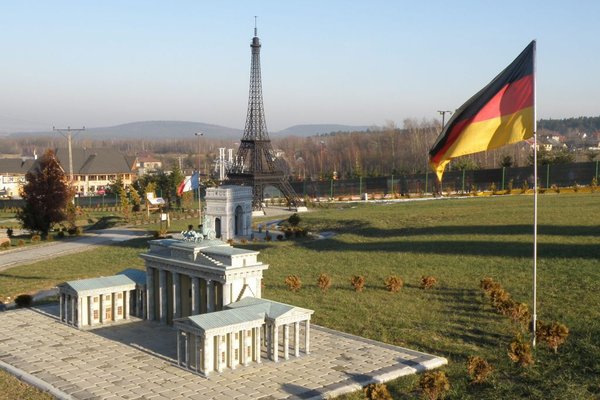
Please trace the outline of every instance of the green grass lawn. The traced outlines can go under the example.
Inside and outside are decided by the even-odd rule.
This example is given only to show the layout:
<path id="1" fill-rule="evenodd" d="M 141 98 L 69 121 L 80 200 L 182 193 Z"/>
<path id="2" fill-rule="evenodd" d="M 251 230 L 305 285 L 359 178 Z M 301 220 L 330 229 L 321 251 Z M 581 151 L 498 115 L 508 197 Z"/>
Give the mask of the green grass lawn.
<path id="1" fill-rule="evenodd" d="M 479 290 L 479 280 L 488 275 L 500 282 L 517 301 L 532 303 L 532 196 L 518 196 L 418 202 L 398 204 L 359 206 L 349 209 L 335 209 L 302 215 L 304 222 L 317 230 L 333 230 L 339 233 L 330 240 L 258 244 L 253 247 L 261 250 L 261 260 L 271 265 L 266 274 L 264 296 L 314 309 L 314 323 L 366 337 L 447 357 L 450 365 L 446 368 L 452 384 L 451 398 L 532 398 L 583 399 L 600 397 L 600 232 L 597 216 L 600 211 L 600 195 L 546 195 L 539 198 L 538 320 L 560 320 L 570 328 L 572 336 L 556 356 L 541 346 L 536 350 L 536 365 L 525 369 L 514 367 L 507 357 L 507 347 L 516 330 L 506 317 L 496 314 Z M 469 384 L 465 367 L 466 358 L 471 355 L 480 355 L 493 364 L 496 373 L 490 383 L 478 386 Z M 395 398 L 408 398 L 415 395 L 416 377 L 408 377 L 389 384 Z M 392 294 L 384 289 L 383 281 L 390 273 L 404 278 L 405 286 L 400 293 Z M 322 271 L 332 276 L 333 286 L 327 294 L 320 294 L 315 281 Z M 297 293 L 289 292 L 283 282 L 288 274 L 299 275 L 305 286 Z M 365 275 L 367 287 L 363 293 L 355 293 L 348 282 L 352 275 Z M 421 275 L 432 275 L 438 278 L 439 286 L 429 292 L 419 289 Z"/>
<path id="2" fill-rule="evenodd" d="M 571 331 L 569 339 L 556 356 L 541 345 L 535 350 L 535 365 L 525 368 L 513 366 L 507 355 L 507 347 L 516 330 L 507 318 L 496 313 L 479 291 L 479 281 L 488 275 L 501 283 L 517 301 L 532 304 L 532 196 L 509 196 L 369 205 L 326 209 L 300 215 L 311 231 L 334 231 L 338 234 L 331 239 L 249 243 L 245 247 L 261 250 L 260 260 L 271 265 L 264 275 L 264 297 L 316 310 L 313 322 L 338 330 L 446 357 L 450 364 L 444 368 L 451 381 L 450 399 L 587 399 L 600 397 L 600 230 L 597 222 L 600 211 L 600 194 L 546 194 L 539 198 L 538 319 L 565 323 Z M 146 248 L 144 241 L 138 240 L 88 251 L 0 272 L 0 294 L 11 295 L 38 290 L 66 280 L 112 274 L 127 267 L 143 267 L 138 255 Z M 494 367 L 493 377 L 483 385 L 470 385 L 465 366 L 467 356 L 484 356 Z M 416 375 L 388 383 L 394 398 L 404 399 L 418 396 Z M 396 294 L 385 291 L 383 280 L 390 274 L 401 276 L 405 282 L 404 288 Z M 285 276 L 297 274 L 304 283 L 298 293 L 290 292 L 284 284 Z M 316 284 L 319 273 L 329 273 L 334 284 L 327 293 L 321 293 Z M 354 292 L 349 283 L 351 275 L 365 275 L 367 288 L 361 293 Z M 421 275 L 434 275 L 438 280 L 438 286 L 430 290 L 419 289 Z M 347 398 L 361 398 L 358 393 Z"/>

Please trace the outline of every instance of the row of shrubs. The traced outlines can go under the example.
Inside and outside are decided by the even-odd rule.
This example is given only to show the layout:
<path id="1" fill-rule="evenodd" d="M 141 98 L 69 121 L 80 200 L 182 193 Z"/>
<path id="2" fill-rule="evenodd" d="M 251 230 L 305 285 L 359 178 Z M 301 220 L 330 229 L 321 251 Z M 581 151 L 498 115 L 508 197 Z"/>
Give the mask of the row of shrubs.
<path id="1" fill-rule="evenodd" d="M 491 278 L 487 277 L 480 281 L 480 286 L 485 295 L 489 298 L 491 304 L 497 312 L 510 318 L 510 320 L 518 326 L 521 331 L 526 330 L 530 323 L 531 314 L 527 305 L 513 300 L 509 292 Z M 446 373 L 442 371 L 427 371 L 419 378 L 419 388 L 424 398 L 431 400 L 443 399 L 450 389 L 450 383 Z M 557 322 L 546 324 L 541 321 L 536 322 L 536 338 L 540 343 L 544 343 L 556 353 L 559 346 L 565 342 L 569 334 L 567 326 Z M 493 368 L 484 358 L 477 356 L 471 356 L 467 358 L 466 369 L 472 384 L 482 384 L 493 374 Z M 523 334 L 521 333 L 510 343 L 508 351 L 509 358 L 514 362 L 524 366 L 533 364 L 533 356 L 531 346 L 523 340 Z M 363 389 L 365 398 L 373 400 L 390 400 L 393 399 L 385 384 L 372 384 Z"/>
<path id="2" fill-rule="evenodd" d="M 33 234 L 30 238 L 30 243 L 36 244 L 42 241 L 42 240 L 50 242 L 54 240 L 55 237 L 60 239 L 64 238 L 67 234 L 71 236 L 76 236 L 81 235 L 82 231 L 81 227 L 76 227 L 68 228 L 64 227 L 57 232 L 55 236 L 51 235 L 44 237 L 38 234 Z M 11 247 L 12 243 L 12 240 L 7 240 L 0 243 L 0 250 L 5 250 Z M 27 242 L 23 239 L 19 239 L 16 243 L 16 247 L 23 247 Z M 8 238 L 14 238 L 13 231 L 10 227 L 7 231 Z"/>
<path id="3" fill-rule="evenodd" d="M 440 369 L 436 371 L 428 371 L 422 374 L 418 382 L 419 390 L 425 398 L 431 400 L 443 399 L 450 389 L 450 382 L 446 373 Z M 485 360 L 480 357 L 468 357 L 466 367 L 471 383 L 476 384 L 483 383 L 491 374 L 493 370 L 491 366 Z M 392 396 L 384 383 L 371 384 L 364 388 L 363 391 L 366 399 L 373 400 L 392 400 Z"/>
<path id="4" fill-rule="evenodd" d="M 532 331 L 531 316 L 528 305 L 514 301 L 508 291 L 490 277 L 486 277 L 480 281 L 480 287 L 484 294 L 489 297 L 491 304 L 497 312 L 508 317 L 516 324 L 519 329 L 516 336 L 509 346 L 508 355 L 512 361 L 522 366 L 533 364 L 534 360 L 531 345 L 523 338 Z M 569 329 L 563 324 L 555 321 L 547 324 L 540 320 L 536 321 L 535 337 L 537 342 L 546 344 L 555 354 L 561 345 L 565 343 L 569 335 Z"/>
<path id="5" fill-rule="evenodd" d="M 395 293 L 400 291 L 404 285 L 404 281 L 401 277 L 394 275 L 389 275 L 384 281 L 384 287 L 389 291 Z M 285 278 L 284 283 L 287 285 L 289 290 L 296 292 L 300 290 L 302 286 L 302 282 L 299 276 L 295 275 L 290 275 Z M 349 280 L 350 284 L 356 292 L 361 292 L 365 289 L 366 278 L 362 275 L 354 275 Z M 327 274 L 321 273 L 317 279 L 317 286 L 320 288 L 322 292 L 327 292 L 332 284 L 332 278 Z M 431 289 L 437 285 L 437 279 L 432 276 L 422 276 L 419 284 L 422 289 Z"/>

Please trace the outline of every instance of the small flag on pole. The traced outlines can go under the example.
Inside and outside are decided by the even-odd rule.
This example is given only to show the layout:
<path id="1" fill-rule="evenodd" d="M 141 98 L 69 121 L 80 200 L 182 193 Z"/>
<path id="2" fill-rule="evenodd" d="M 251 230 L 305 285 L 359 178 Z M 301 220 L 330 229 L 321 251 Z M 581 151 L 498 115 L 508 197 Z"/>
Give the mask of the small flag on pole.
<path id="1" fill-rule="evenodd" d="M 194 175 L 185 178 L 178 187 L 177 190 L 177 194 L 178 196 L 182 196 L 184 192 L 186 192 L 198 189 L 199 185 L 199 175 L 197 171 L 192 174 Z"/>
<path id="2" fill-rule="evenodd" d="M 514 61 L 485 87 L 472 97 L 456 111 L 446 125 L 430 151 L 430 164 L 441 182 L 446 165 L 454 158 L 465 155 L 496 148 L 530 138 L 534 135 L 534 64 L 535 42 L 533 40 Z"/>

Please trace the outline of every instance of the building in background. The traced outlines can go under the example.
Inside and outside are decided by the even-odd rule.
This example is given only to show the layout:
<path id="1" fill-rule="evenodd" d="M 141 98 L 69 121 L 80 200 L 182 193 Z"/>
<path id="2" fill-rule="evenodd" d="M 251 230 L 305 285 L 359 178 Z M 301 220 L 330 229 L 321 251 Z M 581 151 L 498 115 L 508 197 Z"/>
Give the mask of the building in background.
<path id="1" fill-rule="evenodd" d="M 135 156 L 128 156 L 114 149 L 72 149 L 73 175 L 74 175 L 73 184 L 77 193 L 84 196 L 100 194 L 104 194 L 106 187 L 113 183 L 120 177 L 125 187 L 129 187 L 136 179 L 137 160 Z M 69 175 L 69 154 L 67 148 L 58 148 L 55 152 L 57 158 L 62 168 L 67 176 Z"/>
<path id="2" fill-rule="evenodd" d="M 26 174 L 33 165 L 35 160 L 33 159 L 9 158 L 2 158 L 0 161 L 0 198 L 4 198 L 8 199 L 13 198 L 20 198 L 20 188 L 26 183 L 25 176 Z"/>
<path id="3" fill-rule="evenodd" d="M 148 153 L 138 153 L 136 163 L 137 175 L 140 176 L 155 173 L 163 168 L 163 162 L 157 158 L 153 155 Z"/>

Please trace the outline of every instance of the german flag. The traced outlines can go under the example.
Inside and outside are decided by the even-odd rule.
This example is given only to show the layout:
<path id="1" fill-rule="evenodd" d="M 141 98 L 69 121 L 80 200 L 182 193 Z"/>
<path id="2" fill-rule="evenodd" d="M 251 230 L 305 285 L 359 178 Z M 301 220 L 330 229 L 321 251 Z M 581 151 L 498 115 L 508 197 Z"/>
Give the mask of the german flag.
<path id="1" fill-rule="evenodd" d="M 445 127 L 430 151 L 430 164 L 441 182 L 445 166 L 454 158 L 465 155 L 496 148 L 530 138 L 534 135 L 534 63 L 536 42 L 532 41 L 516 59 L 484 88 L 472 97 L 456 111 Z"/>

